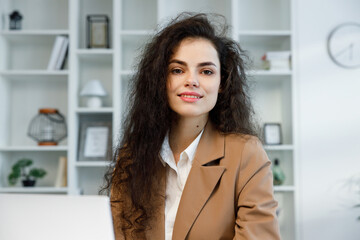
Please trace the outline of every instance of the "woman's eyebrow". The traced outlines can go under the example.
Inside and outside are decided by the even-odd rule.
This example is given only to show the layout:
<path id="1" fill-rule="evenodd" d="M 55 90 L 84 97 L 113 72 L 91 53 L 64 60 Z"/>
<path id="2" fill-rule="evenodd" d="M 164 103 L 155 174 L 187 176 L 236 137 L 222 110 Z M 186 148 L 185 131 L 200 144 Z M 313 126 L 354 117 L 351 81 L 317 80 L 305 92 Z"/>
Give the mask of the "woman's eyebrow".
<path id="1" fill-rule="evenodd" d="M 169 63 L 169 64 L 174 63 L 181 64 L 179 65 L 187 66 L 187 63 L 183 61 L 176 59 L 172 59 Z M 198 64 L 199 67 L 207 66 L 211 65 L 216 67 L 218 66 L 214 63 L 210 61 L 206 62 L 203 62 Z"/>

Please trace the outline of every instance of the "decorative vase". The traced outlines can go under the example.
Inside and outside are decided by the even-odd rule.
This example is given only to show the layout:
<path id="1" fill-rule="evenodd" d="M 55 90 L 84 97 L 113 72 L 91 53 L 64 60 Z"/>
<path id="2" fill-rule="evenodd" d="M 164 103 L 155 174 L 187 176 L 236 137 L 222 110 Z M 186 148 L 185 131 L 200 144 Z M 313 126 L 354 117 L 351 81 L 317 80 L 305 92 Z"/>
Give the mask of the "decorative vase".
<path id="1" fill-rule="evenodd" d="M 285 175 L 279 164 L 279 160 L 277 159 L 274 160 L 274 165 L 272 170 L 273 172 L 273 181 L 274 185 L 281 185 L 283 184 L 285 179 Z"/>
<path id="2" fill-rule="evenodd" d="M 27 180 L 22 180 L 23 187 L 34 187 L 36 183 L 36 180 L 26 179 Z"/>

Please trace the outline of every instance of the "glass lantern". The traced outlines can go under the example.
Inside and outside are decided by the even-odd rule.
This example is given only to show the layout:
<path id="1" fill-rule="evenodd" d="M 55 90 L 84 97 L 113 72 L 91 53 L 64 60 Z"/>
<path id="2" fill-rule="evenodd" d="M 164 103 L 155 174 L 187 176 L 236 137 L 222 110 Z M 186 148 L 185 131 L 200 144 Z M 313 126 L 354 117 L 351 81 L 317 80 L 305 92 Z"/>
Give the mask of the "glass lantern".
<path id="1" fill-rule="evenodd" d="M 28 131 L 28 135 L 33 139 L 39 143 L 37 144 L 43 146 L 50 145 L 56 145 L 67 136 L 67 129 L 66 125 L 65 118 L 57 109 L 48 108 L 39 109 L 38 115 L 33 118 L 30 123 Z"/>

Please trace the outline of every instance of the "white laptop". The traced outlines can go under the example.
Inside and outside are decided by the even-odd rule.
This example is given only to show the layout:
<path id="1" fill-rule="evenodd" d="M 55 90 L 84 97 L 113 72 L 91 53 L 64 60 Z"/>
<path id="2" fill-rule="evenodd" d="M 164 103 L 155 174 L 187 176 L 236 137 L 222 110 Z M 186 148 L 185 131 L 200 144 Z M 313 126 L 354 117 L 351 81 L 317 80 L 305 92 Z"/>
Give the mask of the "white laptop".
<path id="1" fill-rule="evenodd" d="M 114 240 L 113 228 L 111 214 L 109 198 L 105 196 L 75 196 L 53 195 L 5 194 L 0 194 L 0 240 L 58 240 Z"/>

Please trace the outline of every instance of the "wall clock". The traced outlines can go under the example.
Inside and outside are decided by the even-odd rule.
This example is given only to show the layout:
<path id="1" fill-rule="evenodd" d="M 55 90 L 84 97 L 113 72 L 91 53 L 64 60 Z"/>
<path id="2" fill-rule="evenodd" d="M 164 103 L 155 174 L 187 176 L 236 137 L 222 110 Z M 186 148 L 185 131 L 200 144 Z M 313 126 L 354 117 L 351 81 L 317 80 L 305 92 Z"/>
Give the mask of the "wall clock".
<path id="1" fill-rule="evenodd" d="M 330 33 L 327 40 L 327 47 L 329 55 L 333 62 L 339 66 L 345 68 L 360 68 L 360 24 L 356 23 L 344 23 L 334 28 Z"/>

